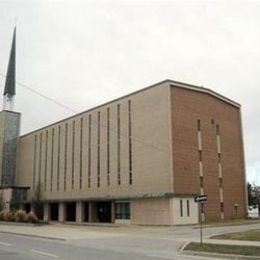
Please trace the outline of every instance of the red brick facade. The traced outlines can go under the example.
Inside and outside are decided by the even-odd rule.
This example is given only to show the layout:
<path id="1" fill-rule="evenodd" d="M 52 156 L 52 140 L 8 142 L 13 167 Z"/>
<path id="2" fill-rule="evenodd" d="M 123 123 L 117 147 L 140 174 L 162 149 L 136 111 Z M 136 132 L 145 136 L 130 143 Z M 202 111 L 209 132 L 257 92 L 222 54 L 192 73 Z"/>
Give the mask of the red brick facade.
<path id="1" fill-rule="evenodd" d="M 218 162 L 219 162 L 217 144 L 216 129 L 218 124 L 221 150 L 222 179 L 224 210 L 224 218 L 227 219 L 242 217 L 246 215 L 244 158 L 243 151 L 242 134 L 240 112 L 240 108 L 211 95 L 193 90 L 172 86 L 171 91 L 172 121 L 173 170 L 174 178 L 174 194 L 200 194 L 199 154 L 198 149 L 198 120 L 200 120 L 202 147 L 201 153 L 203 168 L 203 182 L 204 194 L 208 194 L 208 201 L 205 206 L 205 215 L 206 221 L 219 220 L 221 217 L 220 194 L 220 186 Z M 235 209 L 235 204 L 238 204 L 237 213 Z"/>

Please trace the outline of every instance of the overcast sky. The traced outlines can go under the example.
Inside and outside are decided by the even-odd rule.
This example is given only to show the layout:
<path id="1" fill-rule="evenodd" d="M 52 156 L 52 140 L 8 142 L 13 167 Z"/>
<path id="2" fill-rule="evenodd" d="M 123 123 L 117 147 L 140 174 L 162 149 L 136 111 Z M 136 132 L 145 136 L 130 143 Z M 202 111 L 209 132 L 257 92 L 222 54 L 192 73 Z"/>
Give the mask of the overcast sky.
<path id="1" fill-rule="evenodd" d="M 35 90 L 58 101 L 79 112 L 168 78 L 210 88 L 242 104 L 247 172 L 248 181 L 260 184 L 260 72 L 260 1 L 245 2 L 227 1 L 216 2 L 198 1 L 81 1 L 0 1 L 0 73 L 6 73 L 15 17 L 17 20 L 17 80 Z M 54 104 L 18 85 L 16 99 L 16 111 L 22 112 L 22 134 L 74 114 L 72 112 Z M 4 89 L 4 79 L 0 76 L 0 87 Z"/>

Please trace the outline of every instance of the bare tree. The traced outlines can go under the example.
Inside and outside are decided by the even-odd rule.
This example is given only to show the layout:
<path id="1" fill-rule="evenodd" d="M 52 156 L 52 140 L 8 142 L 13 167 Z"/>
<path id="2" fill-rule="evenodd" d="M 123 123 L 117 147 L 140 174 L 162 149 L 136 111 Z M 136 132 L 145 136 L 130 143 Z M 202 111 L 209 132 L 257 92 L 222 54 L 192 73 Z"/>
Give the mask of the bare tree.
<path id="1" fill-rule="evenodd" d="M 41 219 L 43 212 L 43 205 L 42 186 L 40 182 L 39 182 L 35 188 L 33 193 L 31 203 L 32 209 L 39 219 L 40 217 Z"/>
<path id="2" fill-rule="evenodd" d="M 2 193 L 0 193 L 0 211 L 4 210 L 5 204 Z"/>

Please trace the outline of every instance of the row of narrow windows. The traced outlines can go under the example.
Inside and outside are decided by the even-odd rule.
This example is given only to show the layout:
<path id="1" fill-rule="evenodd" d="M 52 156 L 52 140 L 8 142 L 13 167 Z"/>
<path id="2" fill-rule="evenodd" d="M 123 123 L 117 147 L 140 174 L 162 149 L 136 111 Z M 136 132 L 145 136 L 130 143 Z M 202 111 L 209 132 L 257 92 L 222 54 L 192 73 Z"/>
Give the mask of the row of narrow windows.
<path id="1" fill-rule="evenodd" d="M 223 192 L 223 184 L 221 159 L 222 159 L 221 149 L 220 142 L 220 131 L 219 126 L 220 125 L 216 124 L 215 131 L 216 131 L 217 151 L 217 159 L 219 167 L 219 183 L 218 183 L 220 191 L 220 210 L 222 214 L 224 211 Z M 201 121 L 197 119 L 198 142 L 198 156 L 199 162 L 202 166 L 203 156 L 202 148 L 201 131 Z M 203 170 L 201 169 L 199 182 L 200 186 L 201 192 L 204 192 L 204 183 Z M 215 124 L 215 120 L 211 120 L 211 124 Z"/>
<path id="2" fill-rule="evenodd" d="M 72 190 L 76 188 L 83 189 L 83 170 L 86 172 L 86 179 L 88 188 L 92 187 L 93 178 L 96 178 L 97 187 L 101 187 L 101 149 L 106 149 L 106 183 L 102 184 L 109 186 L 111 183 L 110 179 L 111 169 L 111 158 L 110 154 L 111 146 L 111 130 L 116 131 L 116 155 L 117 165 L 116 169 L 117 185 L 121 185 L 121 152 L 122 138 L 128 138 L 128 182 L 131 186 L 133 180 L 132 179 L 132 122 L 131 101 L 129 100 L 127 104 L 128 132 L 128 136 L 122 136 L 121 131 L 121 105 L 117 103 L 116 112 L 116 129 L 111 129 L 110 116 L 111 118 L 111 109 L 107 107 L 106 111 L 102 112 L 106 114 L 106 121 L 104 125 L 101 121 L 101 111 L 97 111 L 97 120 L 93 120 L 93 113 L 88 115 L 86 123 L 81 116 L 79 123 L 79 143 L 76 148 L 76 121 L 72 120 L 72 131 L 69 136 L 69 125 L 67 122 L 62 126 L 58 126 L 58 129 L 54 128 L 45 131 L 45 142 L 43 142 L 43 132 L 34 136 L 33 163 L 33 188 L 36 184 L 36 176 L 38 171 L 38 180 L 43 186 L 44 191 L 56 189 L 58 191 L 62 189 L 65 191 L 69 182 L 68 177 L 70 177 Z M 87 158 L 83 158 L 83 135 L 85 134 L 85 130 L 87 130 L 86 136 L 88 140 L 87 145 L 84 149 L 87 153 Z M 106 144 L 101 143 L 101 127 L 106 127 Z M 60 186 L 61 170 L 61 163 L 64 162 L 63 169 L 63 187 Z M 94 176 L 92 161 L 96 157 L 96 175 Z M 75 164 L 79 162 L 79 175 L 75 175 Z M 75 149 L 79 149 L 79 157 L 76 163 L 75 158 Z M 76 176 L 79 176 L 79 187 L 75 187 L 75 180 Z M 47 182 L 47 176 L 48 166 L 50 171 L 50 183 Z M 93 126 L 95 123 L 96 134 L 95 132 L 96 137 L 93 141 Z M 70 137 L 71 143 L 71 151 L 68 151 L 68 140 Z M 97 154 L 93 154 L 92 149 L 93 145 L 97 146 L 96 150 Z M 87 160 L 87 166 L 85 170 L 83 168 L 83 160 Z M 61 144 L 64 140 L 64 152 L 61 154 Z M 68 169 L 68 159 L 71 163 L 71 169 Z M 56 187 L 53 187 L 54 179 L 56 177 Z M 62 127 L 64 127 L 64 135 L 62 138 Z M 56 162 L 56 169 L 54 169 L 54 159 Z M 56 139 L 56 143 L 57 147 L 55 147 L 55 137 Z M 44 162 L 44 167 L 41 166 Z M 43 146 L 44 148 L 44 155 L 43 152 Z M 49 138 L 51 138 L 50 143 Z"/>

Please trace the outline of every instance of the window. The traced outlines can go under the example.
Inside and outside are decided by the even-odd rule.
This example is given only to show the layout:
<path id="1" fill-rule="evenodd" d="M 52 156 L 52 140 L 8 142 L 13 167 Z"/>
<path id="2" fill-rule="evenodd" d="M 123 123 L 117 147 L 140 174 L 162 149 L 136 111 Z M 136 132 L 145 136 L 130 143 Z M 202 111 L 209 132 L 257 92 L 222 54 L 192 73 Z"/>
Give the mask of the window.
<path id="1" fill-rule="evenodd" d="M 117 177 L 118 185 L 122 184 L 121 183 L 121 163 L 120 159 L 121 161 L 121 155 L 120 157 L 121 153 L 120 151 L 121 149 L 121 141 L 120 137 L 121 139 L 120 124 L 120 104 L 118 104 L 117 107 L 117 159 L 118 163 L 117 168 Z"/>
<path id="2" fill-rule="evenodd" d="M 199 132 L 201 129 L 201 127 L 200 120 L 197 120 L 197 128 Z"/>
<path id="3" fill-rule="evenodd" d="M 61 137 L 61 126 L 59 126 L 58 129 L 58 147 L 57 162 L 57 190 L 59 190 L 60 182 L 60 153 L 61 139 L 60 141 Z"/>
<path id="4" fill-rule="evenodd" d="M 216 125 L 216 134 L 219 135 L 219 125 Z"/>
<path id="5" fill-rule="evenodd" d="M 222 154 L 218 153 L 218 163 L 221 163 L 221 155 Z"/>
<path id="6" fill-rule="evenodd" d="M 41 177 L 42 163 L 42 133 L 40 133 L 40 140 L 39 155 L 39 183 L 41 183 Z"/>
<path id="7" fill-rule="evenodd" d="M 66 190 L 66 186 L 67 172 L 67 158 L 68 142 L 68 123 L 66 123 L 65 126 L 65 145 L 64 160 L 64 190 Z"/>
<path id="8" fill-rule="evenodd" d="M 83 143 L 83 119 L 81 116 L 80 121 L 80 177 L 79 188 L 82 189 L 82 155 L 83 151 L 82 150 L 83 146 L 82 141 Z"/>
<path id="9" fill-rule="evenodd" d="M 132 129 L 131 120 L 132 122 L 131 117 L 131 102 L 129 99 L 128 104 L 128 121 L 129 127 L 128 131 L 129 137 L 129 183 L 131 186 L 132 182 Z"/>
<path id="10" fill-rule="evenodd" d="M 36 167 L 36 161 L 37 145 L 37 135 L 35 135 L 34 138 L 34 150 L 33 159 L 34 157 L 33 162 L 33 187 L 35 187 Z"/>
<path id="11" fill-rule="evenodd" d="M 198 151 L 199 157 L 199 161 L 202 161 L 202 151 L 200 150 Z"/>
<path id="12" fill-rule="evenodd" d="M 130 207 L 129 202 L 123 202 L 121 203 L 116 203 L 115 216 L 116 219 L 130 219 Z"/>
<path id="13" fill-rule="evenodd" d="M 183 217 L 183 202 L 184 201 L 180 200 L 180 216 Z"/>
<path id="14" fill-rule="evenodd" d="M 74 189 L 74 179 L 75 163 L 75 120 L 73 120 L 72 131 L 72 159 L 71 157 L 72 161 L 72 176 L 71 181 L 72 189 Z"/>
<path id="15" fill-rule="evenodd" d="M 187 215 L 189 218 L 190 214 L 190 204 L 189 200 L 186 200 L 187 211 Z"/>
<path id="16" fill-rule="evenodd" d="M 52 128 L 52 133 L 51 148 L 51 176 L 50 187 L 50 191 L 52 191 L 53 183 L 53 174 L 54 160 L 53 155 L 54 157 L 54 136 L 55 130 L 56 129 Z"/>
<path id="17" fill-rule="evenodd" d="M 203 176 L 200 176 L 200 187 L 203 187 Z"/>
<path id="18" fill-rule="evenodd" d="M 98 127 L 97 132 L 97 187 L 100 187 L 100 111 L 98 111 L 98 124 L 97 129 Z"/>
<path id="19" fill-rule="evenodd" d="M 224 212 L 224 203 L 222 202 L 220 202 L 220 206 L 221 212 Z"/>
<path id="20" fill-rule="evenodd" d="M 92 120 L 91 113 L 88 118 L 88 188 L 92 187 L 91 186 L 91 128 Z"/>
<path id="21" fill-rule="evenodd" d="M 223 179 L 221 178 L 219 178 L 219 187 L 222 187 L 223 185 Z"/>
<path id="22" fill-rule="evenodd" d="M 107 108 L 107 184 L 109 187 L 110 183 L 110 110 L 111 109 Z"/>
<path id="23" fill-rule="evenodd" d="M 45 163 L 44 178 L 44 191 L 46 191 L 47 187 L 47 167 L 48 163 L 47 165 L 48 159 L 48 129 L 46 132 L 45 147 Z"/>

